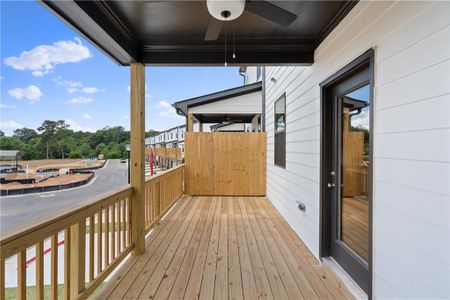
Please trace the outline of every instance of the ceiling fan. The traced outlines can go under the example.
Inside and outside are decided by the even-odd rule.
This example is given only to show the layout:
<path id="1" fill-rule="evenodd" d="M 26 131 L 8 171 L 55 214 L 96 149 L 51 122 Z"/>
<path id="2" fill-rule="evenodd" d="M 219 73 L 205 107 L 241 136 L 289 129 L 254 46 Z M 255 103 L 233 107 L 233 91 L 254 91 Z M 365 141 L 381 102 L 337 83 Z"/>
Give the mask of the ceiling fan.
<path id="1" fill-rule="evenodd" d="M 210 20 L 204 40 L 207 41 L 217 40 L 221 32 L 224 22 L 233 20 L 239 17 L 246 10 L 282 26 L 287 27 L 297 18 L 297 15 L 279 7 L 267 1 L 261 0 L 206 0 L 207 7 L 209 12 L 213 18 Z"/>

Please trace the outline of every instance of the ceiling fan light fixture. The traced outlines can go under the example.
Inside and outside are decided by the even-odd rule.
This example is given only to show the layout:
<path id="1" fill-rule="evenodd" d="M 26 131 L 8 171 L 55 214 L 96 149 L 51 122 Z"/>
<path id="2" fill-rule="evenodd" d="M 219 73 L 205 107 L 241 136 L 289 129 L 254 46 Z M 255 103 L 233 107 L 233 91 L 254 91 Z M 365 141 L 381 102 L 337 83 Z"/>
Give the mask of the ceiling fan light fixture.
<path id="1" fill-rule="evenodd" d="M 222 21 L 230 21 L 235 19 L 242 15 L 245 8 L 245 0 L 207 0 L 207 7 L 210 14 L 215 18 Z"/>

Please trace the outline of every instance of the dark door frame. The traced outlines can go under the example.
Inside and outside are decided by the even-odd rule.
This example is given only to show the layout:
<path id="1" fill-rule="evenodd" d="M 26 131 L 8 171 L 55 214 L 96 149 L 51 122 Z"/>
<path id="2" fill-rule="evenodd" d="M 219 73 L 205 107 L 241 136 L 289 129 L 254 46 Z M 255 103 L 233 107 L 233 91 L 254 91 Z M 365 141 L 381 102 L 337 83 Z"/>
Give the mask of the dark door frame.
<path id="1" fill-rule="evenodd" d="M 333 137 L 332 131 L 330 125 L 332 113 L 331 107 L 329 104 L 332 87 L 348 78 L 365 68 L 369 68 L 370 100 L 370 120 L 369 125 L 372 132 L 370 136 L 370 157 L 369 155 L 370 168 L 369 175 L 371 179 L 369 183 L 369 256 L 368 260 L 369 280 L 368 297 L 372 299 L 372 285 L 373 269 L 372 265 L 373 247 L 373 236 L 372 232 L 373 218 L 373 134 L 374 108 L 373 104 L 374 72 L 374 50 L 370 49 L 364 53 L 320 84 L 321 102 L 321 130 L 320 145 L 321 149 L 320 160 L 321 165 L 320 170 L 320 238 L 319 253 L 321 257 L 329 257 L 331 254 L 331 203 L 330 199 L 332 191 L 327 187 L 330 172 L 332 151 L 331 144 L 326 141 Z"/>

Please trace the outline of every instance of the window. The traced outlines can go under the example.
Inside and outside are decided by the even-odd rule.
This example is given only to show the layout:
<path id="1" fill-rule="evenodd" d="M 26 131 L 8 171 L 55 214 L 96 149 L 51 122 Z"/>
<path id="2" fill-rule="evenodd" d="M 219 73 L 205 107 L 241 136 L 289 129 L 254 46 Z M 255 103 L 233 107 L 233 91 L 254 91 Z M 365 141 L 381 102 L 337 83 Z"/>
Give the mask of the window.
<path id="1" fill-rule="evenodd" d="M 275 129 L 274 127 L 275 135 L 274 134 L 275 141 L 274 164 L 281 167 L 285 168 L 286 164 L 286 97 L 284 93 L 279 99 L 275 101 L 274 110 L 274 121 Z"/>

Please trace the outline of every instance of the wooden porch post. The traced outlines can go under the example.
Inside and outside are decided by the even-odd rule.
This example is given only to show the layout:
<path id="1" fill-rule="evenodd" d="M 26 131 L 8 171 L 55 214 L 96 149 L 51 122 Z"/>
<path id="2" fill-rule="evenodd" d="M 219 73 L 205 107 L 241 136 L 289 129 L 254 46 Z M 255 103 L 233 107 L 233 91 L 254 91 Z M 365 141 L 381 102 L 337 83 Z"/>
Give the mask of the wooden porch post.
<path id="1" fill-rule="evenodd" d="M 131 185 L 133 189 L 133 193 L 131 207 L 131 237 L 134 244 L 133 255 L 139 255 L 143 254 L 145 250 L 145 227 L 144 220 L 145 174 L 145 94 L 145 68 L 143 64 L 137 63 L 130 64 L 131 76 L 131 81 L 130 85 L 131 89 L 130 108 L 130 148 Z"/>
<path id="2" fill-rule="evenodd" d="M 190 113 L 188 113 L 188 122 L 187 131 L 189 132 L 193 132 L 193 115 Z"/>

